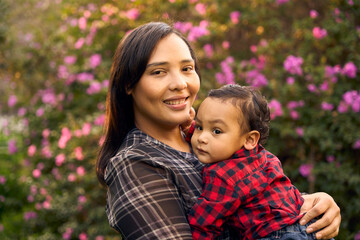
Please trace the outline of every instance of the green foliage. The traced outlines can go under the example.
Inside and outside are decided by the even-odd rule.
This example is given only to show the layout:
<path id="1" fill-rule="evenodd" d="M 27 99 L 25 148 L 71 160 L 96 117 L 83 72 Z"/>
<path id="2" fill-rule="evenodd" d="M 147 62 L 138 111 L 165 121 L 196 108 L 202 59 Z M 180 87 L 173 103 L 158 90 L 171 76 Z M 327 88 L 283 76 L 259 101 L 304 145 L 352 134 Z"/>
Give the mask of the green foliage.
<path id="1" fill-rule="evenodd" d="M 360 150 L 359 82 L 360 78 L 360 2 L 351 0 L 305 1 L 248 0 L 240 1 L 187 0 L 87 1 L 49 1 L 27 0 L 20 3 L 7 0 L 0 0 L 0 162 L 0 239 L 121 239 L 120 235 L 109 227 L 105 212 L 106 191 L 97 182 L 94 169 L 104 118 L 107 81 L 114 52 L 120 39 L 131 29 L 149 21 L 165 21 L 174 23 L 190 40 L 199 58 L 202 80 L 201 90 L 195 103 L 196 108 L 210 89 L 232 82 L 248 85 L 257 85 L 269 100 L 273 114 L 270 137 L 266 147 L 282 160 L 285 171 L 300 190 L 308 192 L 321 191 L 329 193 L 341 207 L 342 223 L 338 239 L 353 239 L 360 231 L 360 170 L 359 166 Z M 297 57 L 302 63 L 293 63 L 294 73 L 285 64 L 289 56 Z M 350 102 L 345 100 L 346 94 L 351 92 L 356 95 Z M 315 15 L 310 16 L 310 10 L 317 10 Z M 321 30 L 316 33 L 316 26 Z"/>

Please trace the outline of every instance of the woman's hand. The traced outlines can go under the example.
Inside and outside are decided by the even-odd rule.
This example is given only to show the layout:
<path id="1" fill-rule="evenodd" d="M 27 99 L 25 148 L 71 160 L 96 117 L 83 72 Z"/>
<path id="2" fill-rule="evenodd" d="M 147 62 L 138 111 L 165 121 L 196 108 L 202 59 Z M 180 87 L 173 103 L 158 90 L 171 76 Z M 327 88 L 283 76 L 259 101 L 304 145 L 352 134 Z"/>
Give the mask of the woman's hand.
<path id="1" fill-rule="evenodd" d="M 312 219 L 323 214 L 321 218 L 312 224 L 307 227 L 307 232 L 310 233 L 319 230 L 321 230 L 315 234 L 317 239 L 328 239 L 334 237 L 338 235 L 341 220 L 340 209 L 335 202 L 331 196 L 326 193 L 321 192 L 302 196 L 305 200 L 299 214 L 306 213 L 301 219 L 299 224 L 304 225 Z"/>

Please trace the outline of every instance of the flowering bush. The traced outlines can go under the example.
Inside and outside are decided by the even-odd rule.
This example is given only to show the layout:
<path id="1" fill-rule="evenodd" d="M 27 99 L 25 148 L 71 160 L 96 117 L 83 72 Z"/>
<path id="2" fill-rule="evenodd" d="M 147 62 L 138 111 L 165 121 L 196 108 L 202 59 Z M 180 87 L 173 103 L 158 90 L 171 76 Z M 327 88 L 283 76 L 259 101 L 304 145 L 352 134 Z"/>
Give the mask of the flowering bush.
<path id="1" fill-rule="evenodd" d="M 300 190 L 305 192 L 324 191 L 332 195 L 342 210 L 342 223 L 338 239 L 360 239 L 360 170 L 358 166 L 360 157 L 360 54 L 359 49 L 360 27 L 360 2 L 351 0 L 335 1 L 253 0 L 235 1 L 185 0 L 168 0 L 158 4 L 148 0 L 114 1 L 49 1 L 27 0 L 21 5 L 4 0 L 0 2 L 0 130 L 0 239 L 120 239 L 120 235 L 109 228 L 105 213 L 105 191 L 97 182 L 94 165 L 105 119 L 105 99 L 112 56 L 119 41 L 128 31 L 143 23 L 156 20 L 170 21 L 196 48 L 202 71 L 202 87 L 194 107 L 199 105 L 209 89 L 234 82 L 260 88 L 269 101 L 272 123 L 267 148 L 281 159 L 286 173 Z"/>

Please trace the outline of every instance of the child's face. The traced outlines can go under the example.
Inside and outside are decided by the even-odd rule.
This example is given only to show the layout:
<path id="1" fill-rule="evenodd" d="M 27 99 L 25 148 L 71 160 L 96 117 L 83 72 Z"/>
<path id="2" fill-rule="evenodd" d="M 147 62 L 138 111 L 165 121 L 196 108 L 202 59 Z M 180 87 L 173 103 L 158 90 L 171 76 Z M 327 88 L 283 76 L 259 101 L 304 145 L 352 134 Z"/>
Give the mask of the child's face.
<path id="1" fill-rule="evenodd" d="M 239 122 L 239 118 L 241 113 L 231 102 L 207 97 L 200 106 L 195 120 L 196 124 L 194 133 L 191 140 L 192 147 L 199 160 L 203 163 L 212 163 L 228 159 L 237 151 L 242 148 L 245 142 L 247 134 L 242 131 Z"/>

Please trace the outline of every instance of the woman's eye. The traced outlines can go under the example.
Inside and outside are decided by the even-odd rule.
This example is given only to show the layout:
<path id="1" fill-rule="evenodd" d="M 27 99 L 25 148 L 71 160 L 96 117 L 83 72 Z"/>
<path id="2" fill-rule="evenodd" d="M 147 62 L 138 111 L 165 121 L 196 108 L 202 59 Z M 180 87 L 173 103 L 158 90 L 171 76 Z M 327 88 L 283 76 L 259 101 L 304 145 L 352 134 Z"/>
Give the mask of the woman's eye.
<path id="1" fill-rule="evenodd" d="M 183 71 L 189 72 L 193 70 L 193 67 L 192 66 L 188 66 L 188 67 L 183 68 Z"/>
<path id="2" fill-rule="evenodd" d="M 222 133 L 221 130 L 217 129 L 214 129 L 213 132 L 215 134 L 221 134 Z"/>
<path id="3" fill-rule="evenodd" d="M 151 74 L 152 75 L 159 75 L 165 72 L 162 70 L 154 70 L 156 71 L 152 71 Z"/>

